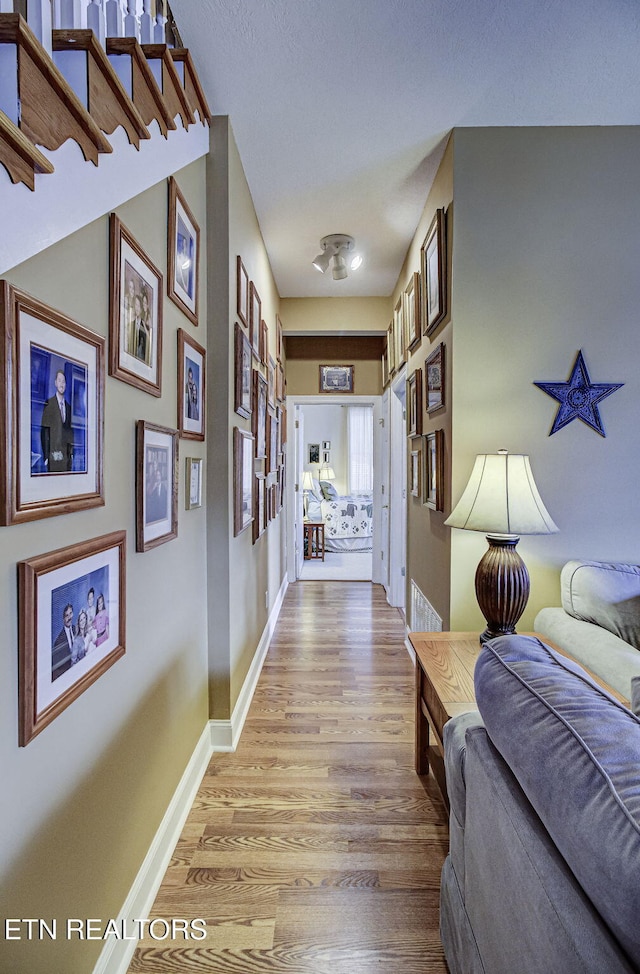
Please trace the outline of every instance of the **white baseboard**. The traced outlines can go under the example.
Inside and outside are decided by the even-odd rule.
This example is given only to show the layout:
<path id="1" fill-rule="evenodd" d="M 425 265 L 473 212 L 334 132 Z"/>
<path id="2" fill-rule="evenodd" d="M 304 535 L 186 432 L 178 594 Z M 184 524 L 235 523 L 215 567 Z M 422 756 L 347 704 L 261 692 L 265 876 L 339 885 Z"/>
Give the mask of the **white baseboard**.
<path id="1" fill-rule="evenodd" d="M 179 783 L 118 917 L 119 925 L 126 921 L 128 929 L 132 929 L 132 920 L 147 918 L 156 896 L 187 817 L 195 799 L 200 783 L 213 753 L 217 751 L 232 751 L 236 748 L 279 614 L 288 585 L 288 577 L 285 575 L 230 720 L 212 720 L 207 723 Z M 138 941 L 108 938 L 92 974 L 126 974 Z"/>

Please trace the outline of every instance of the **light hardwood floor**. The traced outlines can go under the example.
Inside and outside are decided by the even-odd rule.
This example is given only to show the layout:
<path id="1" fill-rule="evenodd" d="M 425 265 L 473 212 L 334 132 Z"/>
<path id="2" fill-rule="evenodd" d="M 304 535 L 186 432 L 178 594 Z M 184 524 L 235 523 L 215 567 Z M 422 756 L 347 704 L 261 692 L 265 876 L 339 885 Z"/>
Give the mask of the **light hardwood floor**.
<path id="1" fill-rule="evenodd" d="M 200 941 L 141 941 L 129 970 L 138 974 L 182 974 L 190 972 L 241 974 L 443 974 L 447 971 L 438 932 L 439 875 L 448 845 L 447 818 L 432 777 L 418 777 L 413 770 L 414 671 L 404 644 L 404 628 L 399 613 L 387 605 L 383 588 L 362 582 L 298 582 L 289 588 L 237 751 L 213 756 L 156 901 L 152 917 L 207 918 L 207 938 Z"/>

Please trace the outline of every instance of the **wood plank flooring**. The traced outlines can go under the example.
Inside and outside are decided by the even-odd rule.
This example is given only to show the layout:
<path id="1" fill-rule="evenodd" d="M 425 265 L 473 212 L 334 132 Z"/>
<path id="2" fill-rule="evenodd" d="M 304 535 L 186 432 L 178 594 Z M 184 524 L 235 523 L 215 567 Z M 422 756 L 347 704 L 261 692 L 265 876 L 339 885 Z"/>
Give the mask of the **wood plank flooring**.
<path id="1" fill-rule="evenodd" d="M 438 931 L 439 876 L 449 843 L 446 814 L 432 777 L 418 777 L 413 770 L 414 672 L 404 644 L 404 628 L 398 611 L 388 606 L 382 587 L 360 582 L 298 582 L 289 588 L 237 751 L 213 756 L 156 901 L 152 917 L 206 918 L 208 936 L 203 940 L 141 940 L 129 969 L 132 974 L 211 974 L 447 974 Z"/>

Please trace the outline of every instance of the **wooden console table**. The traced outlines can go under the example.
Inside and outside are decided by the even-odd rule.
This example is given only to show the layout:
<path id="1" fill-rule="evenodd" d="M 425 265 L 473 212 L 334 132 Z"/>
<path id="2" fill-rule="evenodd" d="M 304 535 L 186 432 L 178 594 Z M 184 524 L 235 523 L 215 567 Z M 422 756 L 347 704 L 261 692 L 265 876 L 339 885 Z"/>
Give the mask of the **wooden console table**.
<path id="1" fill-rule="evenodd" d="M 324 522 L 316 522 L 306 521 L 304 524 L 304 560 L 319 559 L 324 561 L 325 553 L 325 545 L 324 532 L 325 526 Z"/>
<path id="2" fill-rule="evenodd" d="M 432 771 L 438 784 L 447 808 L 449 807 L 444 768 L 443 728 L 446 722 L 458 714 L 476 710 L 473 675 L 476 661 L 481 651 L 478 632 L 415 632 L 408 635 L 416 654 L 415 745 L 415 768 L 419 775 Z M 596 682 L 627 706 L 629 702 L 583 665 L 579 664 Z M 571 658 L 548 639 L 536 633 L 521 633 L 536 636 L 564 657 Z"/>

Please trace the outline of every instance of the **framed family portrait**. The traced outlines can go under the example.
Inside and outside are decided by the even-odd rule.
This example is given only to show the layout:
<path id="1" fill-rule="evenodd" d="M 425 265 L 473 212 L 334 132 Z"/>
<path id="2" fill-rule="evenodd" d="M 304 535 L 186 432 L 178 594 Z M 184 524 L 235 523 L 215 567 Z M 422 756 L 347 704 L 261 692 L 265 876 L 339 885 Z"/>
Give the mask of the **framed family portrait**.
<path id="1" fill-rule="evenodd" d="M 445 317 L 447 310 L 445 215 L 444 208 L 439 208 L 436 213 L 422 245 L 421 253 L 423 320 L 423 332 L 429 336 Z"/>
<path id="2" fill-rule="evenodd" d="M 252 355 L 250 341 L 240 325 L 236 321 L 235 325 L 234 348 L 235 373 L 234 394 L 234 411 L 244 418 L 250 418 L 252 410 Z"/>
<path id="3" fill-rule="evenodd" d="M 437 511 L 444 511 L 444 430 L 437 430 L 427 434 L 424 438 L 424 494 L 423 501 L 426 506 Z"/>
<path id="4" fill-rule="evenodd" d="M 205 437 L 205 387 L 206 353 L 204 348 L 182 329 L 178 329 L 178 431 L 181 438 L 203 441 Z"/>
<path id="5" fill-rule="evenodd" d="M 422 369 L 416 369 L 409 378 L 407 384 L 407 413 L 408 435 L 413 436 L 418 435 L 422 433 Z"/>
<path id="6" fill-rule="evenodd" d="M 427 412 L 430 413 L 445 406 L 445 374 L 444 370 L 445 358 L 445 344 L 441 342 L 425 361 Z"/>
<path id="7" fill-rule="evenodd" d="M 249 328 L 249 278 L 245 267 L 239 254 L 237 257 L 237 281 L 236 285 L 237 291 L 237 314 L 242 324 L 245 328 Z"/>
<path id="8" fill-rule="evenodd" d="M 320 380 L 319 387 L 320 393 L 329 393 L 342 394 L 354 392 L 354 365 L 319 365 L 319 372 Z"/>
<path id="9" fill-rule="evenodd" d="M 201 507 L 202 501 L 202 458 L 187 457 L 185 461 L 185 509 L 189 510 Z"/>
<path id="10" fill-rule="evenodd" d="M 110 304 L 109 327 L 109 374 L 157 397 L 161 397 L 163 277 L 116 215 L 112 212 L 110 220 Z"/>
<path id="11" fill-rule="evenodd" d="M 261 300 L 253 282 L 250 282 L 249 291 L 249 308 L 250 338 L 253 354 L 258 361 L 261 361 Z"/>
<path id="12" fill-rule="evenodd" d="M 173 175 L 169 180 L 168 258 L 167 263 L 168 272 L 167 289 L 168 296 L 184 313 L 194 325 L 198 325 L 199 257 L 200 249 L 200 230 Z"/>
<path id="13" fill-rule="evenodd" d="M 267 382 L 264 377 L 258 370 L 253 369 L 253 400 L 252 423 L 252 431 L 255 442 L 255 459 L 262 459 L 267 457 L 267 444 L 266 437 L 268 394 Z"/>
<path id="14" fill-rule="evenodd" d="M 0 448 L 5 461 L 0 467 L 0 524 L 7 525 L 104 505 L 103 462 L 105 340 L 72 319 L 4 281 L 0 281 L 0 373 L 5 380 L 0 406 Z"/>
<path id="15" fill-rule="evenodd" d="M 136 426 L 136 549 L 141 553 L 177 537 L 178 461 L 178 432 L 140 419 Z"/>
<path id="16" fill-rule="evenodd" d="M 254 452 L 253 435 L 247 431 L 234 426 L 234 439 L 233 443 L 234 457 L 234 536 L 237 536 L 250 526 L 253 520 L 253 487 L 254 475 L 253 466 Z"/>
<path id="17" fill-rule="evenodd" d="M 19 745 L 25 746 L 75 700 L 125 653 L 126 611 L 126 531 L 118 531 L 29 559 L 18 563 L 19 617 Z"/>

